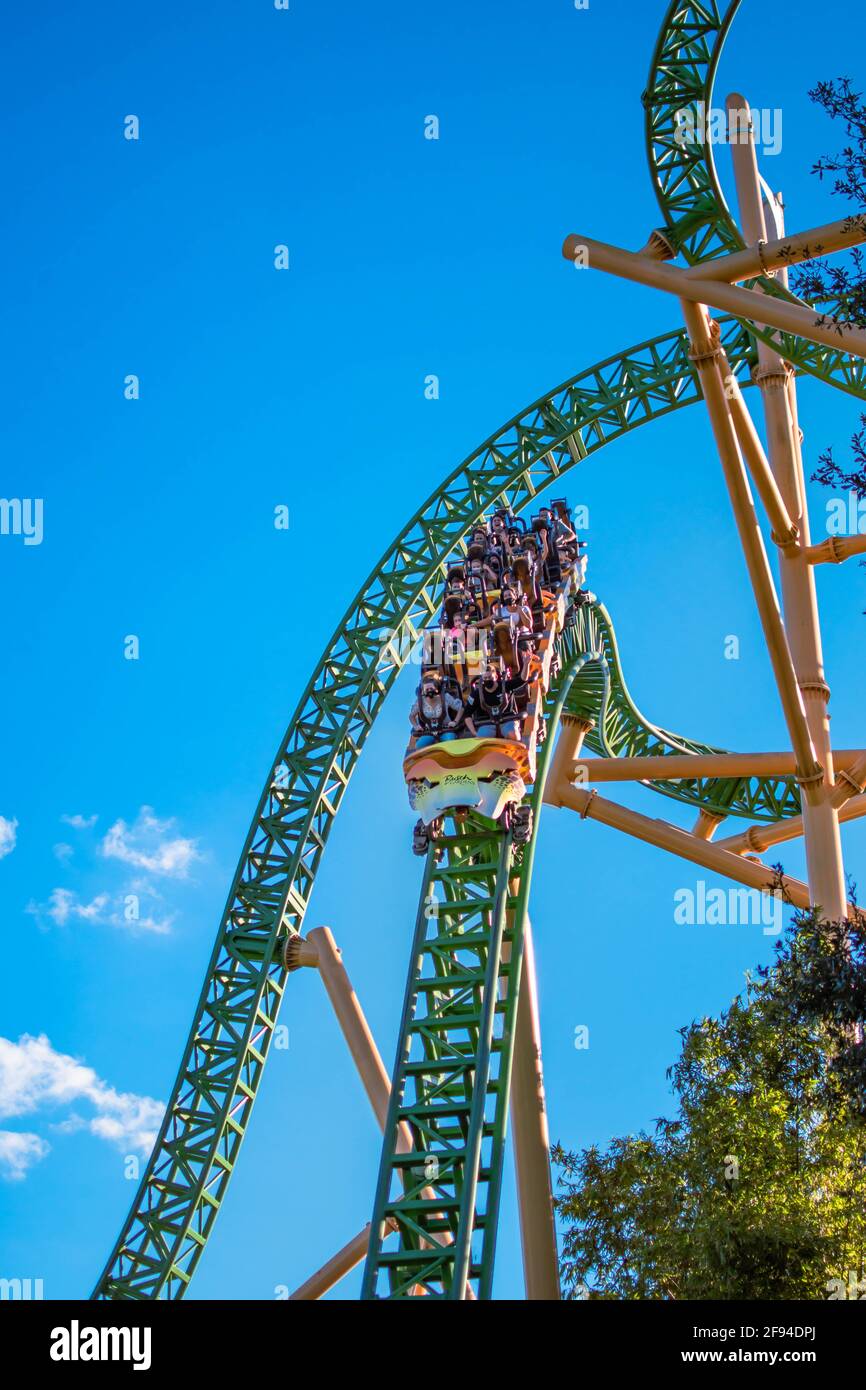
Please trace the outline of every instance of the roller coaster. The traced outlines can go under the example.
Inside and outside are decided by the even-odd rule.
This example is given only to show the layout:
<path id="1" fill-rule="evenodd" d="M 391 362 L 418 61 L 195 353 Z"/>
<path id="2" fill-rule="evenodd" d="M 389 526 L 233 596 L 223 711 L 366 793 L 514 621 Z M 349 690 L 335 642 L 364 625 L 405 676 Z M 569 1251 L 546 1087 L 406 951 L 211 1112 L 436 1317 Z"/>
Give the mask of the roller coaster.
<path id="1" fill-rule="evenodd" d="M 407 523 L 353 600 L 309 681 L 270 769 L 235 873 L 166 1114 L 128 1217 L 93 1293 L 96 1299 L 182 1299 L 214 1228 L 249 1123 L 283 999 L 305 967 L 319 970 L 384 1134 L 370 1221 L 292 1295 L 297 1300 L 320 1298 L 364 1259 L 362 1298 L 491 1298 L 507 1123 L 513 1129 L 526 1297 L 556 1300 L 559 1290 L 529 902 L 542 805 L 566 807 L 762 892 L 777 885 L 760 854 L 781 841 L 804 836 L 809 882 L 785 881 L 790 900 L 837 918 L 847 914 L 839 824 L 866 812 L 866 753 L 832 749 L 813 568 L 864 552 L 864 536 L 810 542 L 795 382 L 798 373 L 865 399 L 866 335 L 844 321 L 835 304 L 807 305 L 788 288 L 788 266 L 866 241 L 862 218 L 786 236 L 780 202 L 759 177 L 753 139 L 731 144 L 742 225 L 725 206 L 709 140 L 683 139 L 684 110 L 694 131 L 710 108 L 721 48 L 741 0 L 676 0 L 666 11 L 643 98 L 649 165 L 663 220 L 637 254 L 573 234 L 562 248 L 567 260 L 668 292 L 681 304 L 686 328 L 648 340 L 577 374 L 513 418 L 452 472 Z M 709 415 L 792 746 L 780 752 L 728 752 L 667 731 L 641 715 L 626 686 L 611 617 L 584 582 L 578 545 L 556 539 L 573 528 L 561 497 L 526 527 L 520 518 L 572 469 L 623 435 L 703 399 Z M 422 676 L 404 772 L 423 869 L 394 1068 L 386 1072 L 328 928 L 304 931 L 312 894 L 333 822 L 373 724 L 411 652 L 421 650 Z M 698 814 L 691 829 L 641 815 L 598 794 L 604 781 L 637 781 Z M 742 394 L 753 385 L 762 399 L 768 444 L 766 454 Z M 487 563 L 503 529 L 510 534 L 507 577 Z M 752 488 L 768 523 L 782 591 L 780 604 Z M 713 838 L 728 816 L 749 823 L 736 834 Z M 742 122 L 748 104 L 734 96 L 728 110 Z"/>

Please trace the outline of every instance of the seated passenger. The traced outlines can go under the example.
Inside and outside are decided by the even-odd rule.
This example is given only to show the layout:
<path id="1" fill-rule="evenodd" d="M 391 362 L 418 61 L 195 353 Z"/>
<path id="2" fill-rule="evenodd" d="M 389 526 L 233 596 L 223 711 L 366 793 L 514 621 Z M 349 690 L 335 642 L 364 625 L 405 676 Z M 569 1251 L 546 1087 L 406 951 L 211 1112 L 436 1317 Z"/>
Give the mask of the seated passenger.
<path id="1" fill-rule="evenodd" d="M 523 594 L 518 592 L 512 587 L 504 587 L 501 594 L 501 605 L 503 612 L 508 614 L 510 624 L 514 630 L 524 629 L 531 631 L 532 616 L 530 608 Z"/>
<path id="2" fill-rule="evenodd" d="M 505 523 L 504 517 L 501 513 L 497 513 L 492 517 L 487 541 L 488 549 L 500 555 L 503 566 L 510 562 L 512 549 Z"/>
<path id="3" fill-rule="evenodd" d="M 444 691 L 438 680 L 425 676 L 418 687 L 416 700 L 411 709 L 409 717 L 412 731 L 409 747 L 410 751 L 437 743 L 456 739 L 464 720 L 464 705 L 458 695 L 447 687 Z"/>
<path id="4" fill-rule="evenodd" d="M 472 545 L 469 550 L 469 557 L 467 567 L 467 587 L 475 598 L 479 598 L 486 604 L 486 598 L 488 590 L 497 588 L 499 580 L 485 560 L 484 547 Z"/>
<path id="5" fill-rule="evenodd" d="M 562 583 L 562 552 L 554 537 L 554 530 L 548 509 L 544 508 L 533 521 L 533 528 L 542 545 L 541 563 L 544 582 L 550 589 L 555 589 Z"/>
<path id="6" fill-rule="evenodd" d="M 548 524 L 541 515 L 534 517 L 532 524 L 532 534 L 538 549 L 538 561 L 543 570 L 547 566 L 551 551 L 551 541 Z"/>
<path id="7" fill-rule="evenodd" d="M 446 578 L 445 591 L 446 595 L 462 595 L 466 589 L 466 574 L 464 565 L 454 566 L 449 568 Z"/>
<path id="8" fill-rule="evenodd" d="M 501 549 L 491 543 L 484 553 L 484 563 L 486 567 L 494 577 L 491 587 L 497 590 L 501 585 L 501 578 L 505 563 L 505 556 Z"/>
<path id="9" fill-rule="evenodd" d="M 522 632 L 532 634 L 532 614 L 531 609 L 523 593 L 512 586 L 504 586 L 501 591 L 497 600 L 491 607 L 490 613 L 480 622 L 479 626 L 488 628 L 500 623 L 505 623 L 516 639 Z"/>
<path id="10" fill-rule="evenodd" d="M 480 631 L 476 623 L 469 623 L 464 612 L 456 612 L 440 627 L 443 668 L 460 689 L 468 690 L 471 681 L 484 664 L 486 653 L 486 634 Z"/>
<path id="11" fill-rule="evenodd" d="M 528 702 L 528 684 L 535 680 L 542 668 L 531 634 L 524 639 L 515 640 L 515 636 L 507 621 L 498 620 L 493 628 L 493 651 L 507 677 L 518 677 L 522 689 L 518 694 L 518 709 L 520 713 L 524 712 Z"/>
<path id="12" fill-rule="evenodd" d="M 474 548 L 478 548 L 482 553 L 488 547 L 488 536 L 486 528 L 482 526 L 478 526 L 472 531 L 467 548 L 467 555 L 471 555 Z"/>
<path id="13" fill-rule="evenodd" d="M 543 630 L 544 622 L 541 589 L 534 562 L 528 559 L 525 554 L 516 559 L 513 567 L 516 584 L 533 616 L 533 631 L 538 632 Z"/>
<path id="14" fill-rule="evenodd" d="M 586 542 L 576 541 L 576 556 L 574 560 L 575 572 L 577 576 L 579 586 L 582 590 L 585 586 L 587 560 L 586 547 Z"/>
<path id="15" fill-rule="evenodd" d="M 544 521 L 555 543 L 564 542 L 575 543 L 577 539 L 575 532 L 559 515 L 554 515 L 549 508 L 543 507 L 539 513 L 540 518 Z"/>
<path id="16" fill-rule="evenodd" d="M 524 684 L 519 675 L 503 678 L 497 666 L 491 665 L 473 684 L 471 696 L 466 706 L 465 717 L 466 731 L 470 737 L 493 737 L 517 740 L 521 739 L 521 723 L 518 715 L 516 693 Z"/>
<path id="17" fill-rule="evenodd" d="M 443 627 L 450 627 L 456 618 L 462 615 L 465 602 L 464 596 L 453 593 L 445 595 L 440 621 Z"/>
<path id="18" fill-rule="evenodd" d="M 538 569 L 540 554 L 540 546 L 538 541 L 534 532 L 529 532 L 523 539 L 521 545 L 520 554 L 533 570 Z"/>
<path id="19" fill-rule="evenodd" d="M 522 662 L 527 650 L 533 646 L 533 616 L 531 610 L 524 597 L 509 589 L 503 589 L 500 607 L 502 620 L 507 622 Z"/>

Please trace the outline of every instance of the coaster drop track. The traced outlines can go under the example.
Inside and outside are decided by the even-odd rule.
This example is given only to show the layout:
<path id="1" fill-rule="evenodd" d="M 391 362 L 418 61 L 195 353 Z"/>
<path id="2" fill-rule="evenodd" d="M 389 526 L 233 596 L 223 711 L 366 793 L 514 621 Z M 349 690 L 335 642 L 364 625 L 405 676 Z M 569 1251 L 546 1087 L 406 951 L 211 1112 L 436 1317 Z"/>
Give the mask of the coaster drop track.
<path id="1" fill-rule="evenodd" d="M 182 1299 L 210 1237 L 249 1123 L 287 983 L 285 942 L 300 938 L 330 830 L 373 723 L 420 633 L 438 611 L 448 562 L 465 551 L 466 534 L 491 509 L 503 505 L 517 515 L 551 484 L 625 434 L 702 400 L 686 334 L 676 331 L 650 339 L 577 374 L 514 417 L 449 475 L 401 531 L 354 599 L 314 671 L 268 774 L 230 890 L 165 1116 L 136 1196 L 92 1296 L 99 1299 Z M 585 744 L 602 757 L 720 751 L 658 728 L 639 713 L 625 685 L 612 624 L 602 604 L 592 603 L 559 636 L 560 670 L 545 699 L 549 733 L 533 790 L 534 826 L 530 843 L 516 852 L 509 835 L 470 817 L 426 861 L 364 1285 L 365 1296 L 490 1297 L 515 1010 L 546 763 L 560 712 L 595 721 Z M 692 265 L 738 249 L 744 244 L 722 196 L 710 145 L 684 146 L 675 139 L 677 110 L 712 104 L 713 80 L 724 39 L 741 0 L 676 1 L 666 11 L 644 95 L 648 157 L 668 243 Z M 722 344 L 739 384 L 750 387 L 758 339 L 773 341 L 795 369 L 864 400 L 864 364 L 838 349 L 729 317 L 720 319 Z M 709 812 L 771 822 L 800 812 L 800 792 L 793 776 L 650 781 L 657 792 Z M 395 1138 L 399 1122 L 408 1122 L 418 1147 L 400 1153 Z M 793 298 L 769 276 L 751 281 L 777 297 Z M 383 1222 L 400 1234 L 394 1250 L 378 1240 Z"/>

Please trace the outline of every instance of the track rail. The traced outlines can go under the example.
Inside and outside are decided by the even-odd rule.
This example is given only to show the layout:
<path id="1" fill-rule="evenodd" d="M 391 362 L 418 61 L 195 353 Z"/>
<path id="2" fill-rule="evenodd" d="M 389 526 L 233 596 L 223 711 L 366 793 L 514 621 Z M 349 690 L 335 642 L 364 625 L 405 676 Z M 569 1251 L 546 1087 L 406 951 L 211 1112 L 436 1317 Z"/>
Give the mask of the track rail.
<path id="1" fill-rule="evenodd" d="M 533 830 L 527 845 L 515 849 L 510 833 L 474 814 L 452 822 L 452 833 L 439 843 L 445 862 L 437 861 L 436 842 L 428 850 L 418 907 L 361 1297 L 399 1300 L 419 1294 L 449 1300 L 491 1297 L 515 1030 L 532 867 L 550 755 L 564 701 L 578 674 L 595 664 L 601 673 L 601 719 L 607 707 L 608 667 L 603 651 L 573 652 L 573 627 L 560 632 L 554 608 L 541 650 L 555 645 L 560 672 L 542 701 L 549 732 L 538 754 L 535 784 L 526 799 L 533 811 Z M 400 1145 L 407 1126 L 412 1138 L 411 1150 Z M 564 597 L 573 592 L 570 578 L 562 587 Z"/>
<path id="2" fill-rule="evenodd" d="M 522 923 L 506 926 L 506 914 L 512 917 L 520 868 L 514 868 L 511 835 L 478 817 L 468 816 L 465 824 L 437 843 L 446 860 L 437 864 L 435 845 L 429 848 L 419 904 L 373 1216 L 362 1298 L 402 1299 L 419 1292 L 436 1297 L 463 1299 L 468 1285 L 484 1298 L 496 1227 L 495 1193 L 501 1173 L 507 1099 L 522 950 Z M 412 1149 L 399 1147 L 400 1126 L 410 1127 Z M 380 1238 L 396 1226 L 397 1244 Z"/>

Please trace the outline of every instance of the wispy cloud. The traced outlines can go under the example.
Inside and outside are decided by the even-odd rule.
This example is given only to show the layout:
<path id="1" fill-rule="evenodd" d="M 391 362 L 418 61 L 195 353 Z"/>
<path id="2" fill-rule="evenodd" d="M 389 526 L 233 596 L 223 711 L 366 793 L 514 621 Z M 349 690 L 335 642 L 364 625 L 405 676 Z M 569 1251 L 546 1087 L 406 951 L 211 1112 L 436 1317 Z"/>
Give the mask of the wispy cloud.
<path id="1" fill-rule="evenodd" d="M 14 818 L 10 819 L 0 815 L 0 859 L 12 852 L 16 846 L 18 821 Z"/>
<path id="2" fill-rule="evenodd" d="M 162 1103 L 149 1097 L 118 1091 L 99 1077 L 95 1070 L 69 1055 L 56 1051 L 46 1035 L 35 1036 L 23 1034 L 16 1043 L 0 1036 L 0 1119 L 87 1104 L 94 1112 L 85 1117 L 74 1111 L 62 1118 L 56 1127 L 60 1132 L 82 1129 L 112 1144 L 122 1152 L 149 1153 L 165 1108 Z M 7 1177 L 22 1177 L 30 1165 L 45 1156 L 49 1145 L 37 1135 L 4 1131 L 0 1143 L 0 1161 L 9 1169 Z"/>
<path id="3" fill-rule="evenodd" d="M 61 887 L 53 889 L 46 903 L 29 902 L 25 911 L 41 920 L 46 917 L 52 919 L 58 926 L 65 926 L 72 920 L 81 920 L 95 922 L 106 920 L 105 909 L 109 901 L 109 895 L 101 892 L 88 903 L 81 902 L 75 892 Z"/>
<path id="4" fill-rule="evenodd" d="M 23 1179 L 30 1167 L 45 1157 L 50 1150 L 50 1146 L 36 1133 L 7 1131 L 0 1130 L 0 1178 L 15 1181 Z"/>
<path id="5" fill-rule="evenodd" d="M 83 924 L 109 925 L 135 934 L 164 935 L 170 932 L 177 913 L 165 902 L 155 882 L 188 880 L 190 866 L 202 859 L 197 840 L 176 833 L 176 823 L 172 818 L 159 819 L 150 806 L 142 805 L 132 824 L 118 818 L 102 838 L 88 844 L 84 858 L 95 850 L 99 858 L 99 878 L 93 883 L 93 864 L 80 864 L 78 851 L 65 841 L 53 845 L 54 856 L 66 868 L 74 858 L 91 893 L 65 886 L 53 888 L 45 901 L 32 899 L 25 908 L 43 930 L 72 927 Z M 99 817 L 63 814 L 60 820 L 77 830 L 91 829 Z"/>
<path id="6" fill-rule="evenodd" d="M 174 918 L 172 914 L 161 917 L 141 912 L 139 893 L 129 893 L 115 897 L 105 892 L 100 893 L 88 902 L 81 901 L 74 891 L 61 887 L 53 889 L 46 903 L 30 900 L 25 911 L 36 919 L 39 925 L 45 927 L 47 918 L 62 928 L 79 921 L 159 934 L 169 933 Z"/>
<path id="7" fill-rule="evenodd" d="M 97 814 L 87 816 L 78 813 L 71 815 L 64 814 L 60 817 L 61 821 L 66 824 L 75 829 L 82 830 L 92 828 L 95 824 L 98 818 Z"/>
<path id="8" fill-rule="evenodd" d="M 134 823 L 130 826 L 120 818 L 111 827 L 102 841 L 101 852 L 105 857 L 117 859 L 134 867 L 159 875 L 181 879 L 187 877 L 190 865 L 201 858 L 195 839 L 170 835 L 175 823 L 172 819 L 161 821 L 155 816 L 151 807 L 142 806 Z"/>

